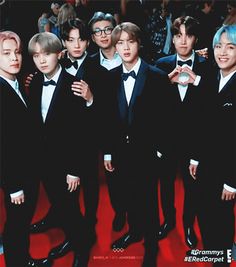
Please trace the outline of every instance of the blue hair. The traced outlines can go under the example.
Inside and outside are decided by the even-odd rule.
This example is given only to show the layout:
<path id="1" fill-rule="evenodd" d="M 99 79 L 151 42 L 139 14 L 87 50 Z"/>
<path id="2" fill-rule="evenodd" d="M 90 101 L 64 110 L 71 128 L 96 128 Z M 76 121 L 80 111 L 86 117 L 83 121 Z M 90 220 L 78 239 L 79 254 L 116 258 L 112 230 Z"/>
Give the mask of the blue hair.
<path id="1" fill-rule="evenodd" d="M 234 25 L 224 25 L 219 29 L 218 30 L 214 36 L 213 41 L 213 50 L 215 46 L 215 45 L 219 43 L 220 43 L 220 39 L 222 34 L 225 32 L 227 37 L 232 44 L 236 45 L 236 24 L 232 24 Z"/>

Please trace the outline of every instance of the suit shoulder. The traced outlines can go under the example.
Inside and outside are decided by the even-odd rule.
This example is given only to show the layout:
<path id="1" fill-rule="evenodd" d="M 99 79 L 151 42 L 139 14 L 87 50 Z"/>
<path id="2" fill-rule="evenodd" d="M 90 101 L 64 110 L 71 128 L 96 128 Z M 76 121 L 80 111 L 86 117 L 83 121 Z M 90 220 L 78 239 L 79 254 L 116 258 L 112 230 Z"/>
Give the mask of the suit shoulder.
<path id="1" fill-rule="evenodd" d="M 155 66 L 158 66 L 159 64 L 168 63 L 174 59 L 174 55 L 170 55 L 168 56 L 162 57 L 155 61 Z"/>
<path id="2" fill-rule="evenodd" d="M 169 56 L 163 57 L 157 60 L 154 65 L 158 68 L 162 70 L 167 73 L 168 73 L 174 68 L 175 62 L 175 55 L 171 55 Z"/>
<path id="3" fill-rule="evenodd" d="M 149 64 L 149 69 L 152 73 L 157 74 L 159 74 L 161 76 L 166 76 L 167 75 L 166 72 L 165 72 L 161 69 L 156 66 L 150 65 Z"/>
<path id="4" fill-rule="evenodd" d="M 90 55 L 90 57 L 93 61 L 94 60 L 98 59 L 99 55 L 99 52 L 97 52 L 95 53 Z"/>

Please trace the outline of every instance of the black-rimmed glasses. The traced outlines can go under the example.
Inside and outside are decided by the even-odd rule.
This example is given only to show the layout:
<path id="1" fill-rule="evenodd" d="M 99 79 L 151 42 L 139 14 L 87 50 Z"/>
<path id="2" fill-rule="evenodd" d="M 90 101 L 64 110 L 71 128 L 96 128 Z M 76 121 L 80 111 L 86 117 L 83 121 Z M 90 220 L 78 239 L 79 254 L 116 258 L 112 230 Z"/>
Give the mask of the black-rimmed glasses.
<path id="1" fill-rule="evenodd" d="M 103 34 L 110 35 L 112 32 L 113 28 L 112 27 L 108 27 L 104 29 L 96 28 L 93 32 L 93 34 L 96 36 L 101 36 L 103 31 L 105 33 Z"/>

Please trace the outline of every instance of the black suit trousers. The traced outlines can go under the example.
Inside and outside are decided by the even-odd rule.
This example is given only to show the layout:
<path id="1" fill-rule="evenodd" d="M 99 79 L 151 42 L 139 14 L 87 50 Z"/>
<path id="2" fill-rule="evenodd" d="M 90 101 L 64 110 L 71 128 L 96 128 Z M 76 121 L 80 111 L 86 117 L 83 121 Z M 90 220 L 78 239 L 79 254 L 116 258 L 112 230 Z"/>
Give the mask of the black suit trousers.
<path id="1" fill-rule="evenodd" d="M 112 161 L 115 169 L 113 173 L 108 178 L 108 184 L 110 191 L 111 201 L 115 199 L 116 211 L 120 211 L 127 212 L 127 216 L 129 228 L 129 232 L 135 236 L 145 238 L 146 247 L 151 243 L 156 243 L 157 232 L 159 228 L 159 222 L 157 200 L 157 178 L 153 169 L 154 163 L 147 160 L 143 155 L 148 155 L 141 148 L 136 150 L 129 144 L 123 144 Z"/>
<path id="2" fill-rule="evenodd" d="M 55 218 L 59 223 L 63 230 L 67 238 L 72 245 L 74 251 L 83 252 L 86 248 L 87 250 L 86 243 L 87 229 L 85 225 L 84 219 L 79 206 L 78 192 L 76 191 L 71 192 L 67 190 L 68 185 L 66 182 L 66 174 L 57 172 L 50 175 L 50 171 L 49 173 L 43 176 L 42 181 L 53 211 Z"/>
<path id="3" fill-rule="evenodd" d="M 193 226 L 196 215 L 196 183 L 194 179 L 190 176 L 188 167 L 190 162 L 189 158 L 180 154 L 179 154 L 169 159 L 165 160 L 160 181 L 161 195 L 161 203 L 164 216 L 165 220 L 171 222 L 175 222 L 175 213 L 176 215 L 175 206 L 175 180 L 178 173 L 179 172 L 183 180 L 184 190 L 184 196 L 183 219 L 183 223 L 184 227 L 189 227 Z"/>
<path id="4" fill-rule="evenodd" d="M 29 252 L 30 238 L 29 240 L 30 232 L 30 226 L 35 210 L 38 197 L 39 182 L 35 182 L 25 186 L 24 189 L 25 203 L 18 205 L 11 203 L 11 200 L 9 192 L 5 191 L 5 201 L 6 215 L 7 219 L 4 228 L 3 234 L 4 252 L 6 267 L 13 267 L 26 266 L 29 259 Z"/>

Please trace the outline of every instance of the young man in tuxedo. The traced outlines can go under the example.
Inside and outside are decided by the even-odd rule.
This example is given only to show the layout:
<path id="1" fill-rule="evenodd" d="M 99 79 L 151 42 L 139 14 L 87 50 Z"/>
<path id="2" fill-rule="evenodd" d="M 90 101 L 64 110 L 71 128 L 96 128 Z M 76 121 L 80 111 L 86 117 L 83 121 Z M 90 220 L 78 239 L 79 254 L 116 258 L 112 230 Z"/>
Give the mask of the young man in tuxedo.
<path id="1" fill-rule="evenodd" d="M 87 26 L 80 20 L 76 18 L 68 21 L 64 23 L 61 29 L 62 42 L 66 50 L 64 56 L 60 61 L 60 63 L 65 70 L 70 74 L 76 77 L 79 80 L 73 84 L 75 94 L 87 100 L 91 97 L 91 92 L 89 84 L 91 84 L 94 90 L 98 86 L 99 82 L 96 82 L 92 69 L 92 64 L 86 50 L 89 44 L 90 34 Z M 91 136 L 95 133 L 92 128 L 96 123 L 93 117 L 88 118 L 86 127 L 88 131 L 87 139 L 83 141 L 87 142 L 87 147 L 83 156 L 84 164 L 88 165 L 85 171 L 81 177 L 81 184 L 83 188 L 85 208 L 85 217 L 87 225 L 89 225 L 91 235 L 90 239 L 93 244 L 96 239 L 96 235 L 95 228 L 97 220 L 96 216 L 98 205 L 99 190 L 98 177 L 98 150 L 95 136 Z M 45 217 L 31 226 L 32 232 L 42 232 L 52 227 L 60 226 L 54 215 L 53 209 L 51 208 Z M 63 243 L 56 247 L 50 252 L 50 257 L 55 258 L 62 256 L 71 249 L 70 242 L 66 239 Z M 77 200 L 79 197 L 77 194 Z"/>
<path id="2" fill-rule="evenodd" d="M 158 235 L 160 240 L 165 238 L 170 231 L 176 226 L 176 214 L 174 202 L 175 198 L 175 179 L 179 168 L 183 181 L 185 193 L 183 215 L 183 222 L 186 245 L 193 249 L 197 243 L 196 235 L 193 228 L 196 214 L 196 205 L 195 201 L 196 191 L 195 181 L 190 179 L 188 168 L 189 164 L 189 149 L 193 140 L 191 140 L 192 123 L 195 119 L 199 110 L 202 91 L 202 86 L 201 77 L 207 73 L 207 64 L 206 59 L 197 55 L 193 50 L 198 38 L 199 28 L 198 22 L 192 17 L 187 16 L 177 18 L 173 23 L 171 28 L 176 54 L 161 58 L 156 62 L 156 66 L 168 73 L 169 79 L 172 85 L 169 102 L 171 107 L 172 115 L 170 122 L 172 126 L 172 135 L 170 141 L 172 145 L 172 151 L 169 157 L 166 161 L 166 166 L 163 170 L 160 182 L 161 190 L 161 201 L 164 218 L 164 223 L 162 224 Z"/>
<path id="3" fill-rule="evenodd" d="M 236 25 L 224 25 L 216 33 L 213 40 L 214 57 L 218 68 L 207 77 L 207 88 L 205 102 L 202 106 L 202 115 L 199 121 L 199 130 L 196 131 L 196 137 L 198 147 L 196 147 L 192 158 L 196 161 L 192 161 L 190 167 L 190 173 L 197 183 L 198 195 L 198 219 L 204 247 L 206 249 L 215 249 L 224 250 L 232 248 L 235 234 L 235 223 L 234 208 L 236 193 L 236 169 L 235 165 L 236 147 L 236 140 L 235 142 L 236 130 L 235 123 L 236 117 Z M 230 266 L 225 262 L 213 266 Z"/>
<path id="4" fill-rule="evenodd" d="M 93 42 L 99 47 L 99 51 L 91 56 L 92 61 L 94 66 L 96 66 L 97 70 L 103 71 L 103 69 L 110 70 L 119 66 L 122 62 L 121 58 L 117 52 L 115 47 L 113 46 L 111 37 L 112 31 L 116 25 L 115 18 L 111 14 L 100 12 L 95 12 L 93 16 L 89 22 L 89 26 Z M 113 210 L 114 210 L 115 214 L 112 225 L 113 231 L 121 231 L 126 223 L 126 212 L 120 209 L 121 205 L 119 204 L 121 197 L 118 197 L 112 193 L 114 190 L 112 187 L 113 184 L 110 181 L 109 172 L 106 173 L 109 193 L 110 198 Z"/>
<path id="5" fill-rule="evenodd" d="M 161 155 L 165 155 L 164 134 L 165 129 L 164 122 L 164 116 L 162 116 L 166 109 L 166 104 L 165 92 L 168 91 L 168 78 L 161 71 L 149 65 L 139 57 L 139 50 L 141 42 L 141 33 L 139 27 L 132 23 L 127 22 L 116 26 L 112 33 L 112 41 L 117 51 L 122 59 L 122 65 L 112 70 L 110 74 L 111 84 L 104 96 L 104 115 L 106 119 L 103 126 L 104 132 L 104 165 L 106 170 L 111 174 L 109 178 L 112 185 L 114 195 L 120 200 L 119 205 L 119 209 L 127 212 L 127 216 L 129 231 L 111 245 L 112 249 L 126 248 L 131 244 L 145 239 L 145 253 L 143 266 L 156 267 L 157 243 L 157 234 L 159 226 L 159 222 L 157 202 L 157 178 L 155 168 L 158 168 L 161 160 Z M 155 121 L 149 119 L 155 115 Z M 158 127 L 154 123 L 158 122 Z"/>
<path id="6" fill-rule="evenodd" d="M 93 16 L 89 22 L 89 27 L 91 32 L 91 36 L 94 43 L 98 46 L 99 50 L 98 52 L 92 55 L 91 56 L 91 57 L 93 61 L 97 66 L 101 66 L 108 70 L 110 70 L 121 65 L 122 62 L 120 57 L 112 43 L 111 37 L 112 31 L 116 25 L 116 21 L 115 19 L 111 14 L 107 13 L 106 14 L 100 11 L 99 12 L 95 12 Z"/>
<path id="7" fill-rule="evenodd" d="M 30 258 L 29 251 L 30 240 L 29 239 L 29 230 L 37 202 L 39 183 L 39 178 L 35 166 L 35 152 L 36 140 L 34 140 L 35 134 L 33 124 L 28 109 L 28 102 L 17 77 L 22 65 L 21 42 L 20 38 L 16 33 L 9 31 L 2 31 L 0 34 L 0 69 L 1 123 L 1 187 L 3 188 L 5 197 L 6 221 L 3 233 L 3 240 L 5 261 L 6 267 L 33 266 L 38 267 L 47 266 L 51 266 L 51 262 L 47 259 L 34 260 Z"/>
<path id="8" fill-rule="evenodd" d="M 40 147 L 40 151 L 38 159 L 40 176 L 56 218 L 64 231 L 66 236 L 75 255 L 72 267 L 80 266 L 84 267 L 88 265 L 90 245 L 88 238 L 88 228 L 82 215 L 78 204 L 77 191 L 80 184 L 80 178 L 86 170 L 83 157 L 86 150 L 85 145 L 81 140 L 86 140 L 87 130 L 85 125 L 87 118 L 87 107 L 92 99 L 92 95 L 86 100 L 74 95 L 71 89 L 71 85 L 76 79 L 62 68 L 58 62 L 61 55 L 61 51 L 62 47 L 61 42 L 54 34 L 45 32 L 34 35 L 29 42 L 28 49 L 39 72 L 34 76 L 30 86 L 30 109 L 35 122 L 38 135 L 38 140 Z"/>

